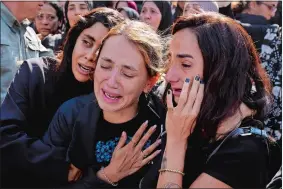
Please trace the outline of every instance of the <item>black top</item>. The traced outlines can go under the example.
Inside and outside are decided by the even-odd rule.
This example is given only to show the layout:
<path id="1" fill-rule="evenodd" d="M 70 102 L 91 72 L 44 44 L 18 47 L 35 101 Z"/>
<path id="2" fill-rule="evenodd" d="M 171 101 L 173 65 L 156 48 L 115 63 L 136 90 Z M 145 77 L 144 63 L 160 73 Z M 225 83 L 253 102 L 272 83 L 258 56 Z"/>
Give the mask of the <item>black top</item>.
<path id="1" fill-rule="evenodd" d="M 52 180 L 65 183 L 67 181 L 68 165 L 52 158 L 50 153 L 54 148 L 37 139 L 42 136 L 47 129 L 52 118 L 59 106 L 64 102 L 76 96 L 87 94 L 93 91 L 93 87 L 92 82 L 80 83 L 75 79 L 71 70 L 61 73 L 55 71 L 57 62 L 54 58 L 34 58 L 23 62 L 8 90 L 8 92 L 1 106 L 0 120 L 1 120 L 0 132 L 1 136 L 0 140 L 1 160 L 1 187 L 28 187 L 44 185 L 52 182 Z"/>
<path id="2" fill-rule="evenodd" d="M 197 178 L 201 173 L 205 173 L 225 183 L 233 188 L 261 188 L 265 187 L 268 181 L 267 175 L 268 163 L 269 159 L 266 144 L 263 138 L 252 135 L 250 136 L 241 136 L 234 138 L 230 138 L 224 142 L 220 149 L 214 154 L 208 162 L 206 162 L 208 157 L 213 151 L 222 141 L 220 140 L 216 142 L 208 143 L 201 141 L 196 141 L 190 140 L 186 154 L 184 170 L 185 174 L 183 181 L 183 188 L 188 188 Z M 162 158 L 160 156 L 159 161 L 144 178 L 142 184 L 142 188 L 149 188 L 156 187 Z M 247 126 L 243 124 L 240 126 Z M 163 149 L 166 148 L 164 144 Z"/>
<path id="3" fill-rule="evenodd" d="M 127 139 L 126 143 L 129 143 L 134 135 L 141 125 L 148 119 L 144 117 L 144 113 L 138 113 L 133 119 L 127 122 L 119 124 L 114 124 L 109 122 L 104 119 L 102 113 L 98 122 L 99 126 L 97 130 L 95 144 L 95 152 L 94 150 L 96 161 L 96 166 L 100 167 L 104 166 L 105 167 L 109 164 L 114 150 L 120 138 L 123 131 L 126 131 L 127 135 Z M 125 187 L 130 188 L 138 186 L 138 184 L 143 175 L 144 175 L 147 168 L 143 168 L 131 176 L 126 178 L 119 182 L 119 187 Z M 161 130 L 157 129 L 149 140 L 144 146 L 143 150 L 148 147 L 155 142 Z M 146 132 L 150 127 L 152 125 L 148 125 Z"/>

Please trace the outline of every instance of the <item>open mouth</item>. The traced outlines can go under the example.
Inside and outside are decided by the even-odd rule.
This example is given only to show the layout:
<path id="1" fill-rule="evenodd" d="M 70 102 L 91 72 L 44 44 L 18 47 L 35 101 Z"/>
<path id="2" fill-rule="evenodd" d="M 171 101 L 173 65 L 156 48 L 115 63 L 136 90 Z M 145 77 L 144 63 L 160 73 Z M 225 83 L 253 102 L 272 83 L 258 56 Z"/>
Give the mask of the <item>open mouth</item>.
<path id="1" fill-rule="evenodd" d="M 79 62 L 78 65 L 79 69 L 82 74 L 89 74 L 93 72 L 94 72 L 94 68 L 80 64 Z"/>
<path id="2" fill-rule="evenodd" d="M 172 91 L 173 95 L 178 96 L 180 96 L 182 89 L 177 88 L 173 88 Z"/>
<path id="3" fill-rule="evenodd" d="M 117 100 L 121 98 L 122 98 L 122 96 L 108 93 L 106 91 L 102 90 L 102 91 L 106 98 L 107 97 L 109 99 L 113 100 Z"/>

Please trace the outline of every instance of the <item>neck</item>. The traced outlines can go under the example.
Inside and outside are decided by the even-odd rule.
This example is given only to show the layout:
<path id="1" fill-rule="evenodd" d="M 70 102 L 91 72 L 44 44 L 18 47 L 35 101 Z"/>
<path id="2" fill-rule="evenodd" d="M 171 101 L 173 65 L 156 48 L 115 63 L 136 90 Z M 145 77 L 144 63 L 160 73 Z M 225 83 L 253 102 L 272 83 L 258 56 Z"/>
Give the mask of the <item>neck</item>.
<path id="1" fill-rule="evenodd" d="M 20 3 L 22 2 L 4 1 L 3 2 L 3 3 L 9 10 L 17 20 L 19 22 L 21 22 L 27 17 L 21 13 L 25 11 L 19 9 L 21 9 Z"/>
<path id="2" fill-rule="evenodd" d="M 124 123 L 132 119 L 137 115 L 138 111 L 138 102 L 137 102 L 130 107 L 120 111 L 114 112 L 104 111 L 103 109 L 103 115 L 105 120 L 111 123 L 119 124 L 120 123 Z"/>

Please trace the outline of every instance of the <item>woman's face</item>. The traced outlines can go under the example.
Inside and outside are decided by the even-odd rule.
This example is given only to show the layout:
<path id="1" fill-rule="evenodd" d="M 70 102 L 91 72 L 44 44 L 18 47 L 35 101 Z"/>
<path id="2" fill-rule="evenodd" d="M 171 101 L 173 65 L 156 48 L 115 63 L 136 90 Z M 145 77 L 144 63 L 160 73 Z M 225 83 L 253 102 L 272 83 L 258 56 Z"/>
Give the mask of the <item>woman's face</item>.
<path id="1" fill-rule="evenodd" d="M 96 53 L 101 44 L 103 38 L 105 37 L 109 30 L 102 24 L 98 22 L 89 28 L 85 29 L 79 36 L 77 40 L 73 51 L 72 58 L 72 70 L 75 78 L 80 82 L 86 82 L 92 77 L 93 71 L 94 73 Z"/>
<path id="2" fill-rule="evenodd" d="M 58 29 L 59 25 L 61 24 L 58 19 L 56 12 L 56 11 L 52 6 L 47 3 L 45 3 L 41 8 L 41 9 L 40 13 L 36 16 L 35 21 L 36 30 L 44 37 L 50 34 L 55 34 Z"/>
<path id="3" fill-rule="evenodd" d="M 134 44 L 130 42 L 122 35 L 116 36 L 111 36 L 105 43 L 101 51 L 97 64 L 94 75 L 94 91 L 98 102 L 100 107 L 105 111 L 110 112 L 122 113 L 124 115 L 131 114 L 136 111 L 137 106 L 139 97 L 149 82 L 149 78 L 147 72 L 144 60 L 142 55 Z"/>
<path id="4" fill-rule="evenodd" d="M 117 7 L 117 9 L 125 7 L 128 7 L 128 5 L 126 1 L 119 1 Z"/>
<path id="5" fill-rule="evenodd" d="M 166 75 L 166 81 L 171 84 L 172 91 L 174 96 L 175 102 L 178 103 L 179 98 L 184 81 L 189 78 L 191 83 L 195 76 L 199 75 L 202 80 L 203 74 L 203 70 L 204 64 L 202 54 L 198 44 L 197 38 L 195 34 L 189 29 L 182 29 L 173 35 L 173 38 L 170 44 L 170 52 L 169 56 L 170 58 L 170 62 L 169 69 Z"/>
<path id="6" fill-rule="evenodd" d="M 148 24 L 156 31 L 157 31 L 161 21 L 162 17 L 161 13 L 159 9 L 154 2 L 150 1 L 146 1 L 143 5 L 140 15 L 140 20 Z"/>
<path id="7" fill-rule="evenodd" d="M 78 2 L 80 1 L 76 2 L 70 1 L 68 5 L 68 7 L 67 18 L 71 27 L 75 25 L 75 24 L 78 20 L 79 19 L 78 15 L 83 15 L 87 13 L 88 13 L 89 9 L 88 10 L 88 5 L 84 2 Z"/>

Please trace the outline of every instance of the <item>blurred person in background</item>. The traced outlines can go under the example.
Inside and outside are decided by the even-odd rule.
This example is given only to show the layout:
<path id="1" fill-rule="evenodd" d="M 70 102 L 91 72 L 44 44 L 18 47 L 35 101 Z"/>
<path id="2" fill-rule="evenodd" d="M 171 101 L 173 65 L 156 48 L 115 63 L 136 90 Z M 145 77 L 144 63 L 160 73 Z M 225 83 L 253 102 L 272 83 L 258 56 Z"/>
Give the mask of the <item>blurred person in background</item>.
<path id="1" fill-rule="evenodd" d="M 6 95 L 8 89 L 15 75 L 18 68 L 25 59 L 38 57 L 43 56 L 54 56 L 53 52 L 48 50 L 42 45 L 40 40 L 37 36 L 34 30 L 29 26 L 30 22 L 28 19 L 33 20 L 36 16 L 43 5 L 43 1 L 32 2 L 28 2 L 22 1 L 21 2 L 1 1 L 1 55 L 1 65 L 0 69 L 1 75 L 1 103 L 2 103 Z"/>
<path id="2" fill-rule="evenodd" d="M 219 12 L 218 4 L 214 1 L 210 0 L 212 1 L 204 1 L 206 2 L 200 1 L 189 1 L 185 3 L 183 15 L 185 16 L 189 16 L 191 14 L 198 14 L 202 12 L 208 12 L 206 11 L 215 12 Z"/>
<path id="3" fill-rule="evenodd" d="M 42 6 L 40 13 L 36 16 L 36 17 L 34 22 L 35 30 L 38 34 L 39 38 L 40 38 L 43 45 L 47 48 L 52 49 L 55 54 L 60 48 L 62 44 L 62 37 L 61 28 L 64 23 L 64 16 L 63 11 L 61 7 L 59 7 L 57 3 L 47 2 Z"/>
<path id="4" fill-rule="evenodd" d="M 115 9 L 118 9 L 124 7 L 128 7 L 134 9 L 136 11 L 138 11 L 136 3 L 133 1 L 117 1 L 115 5 Z"/>
<path id="5" fill-rule="evenodd" d="M 184 8 L 186 1 L 180 1 L 178 0 L 177 3 L 177 5 L 174 11 L 173 20 L 174 23 L 179 17 L 183 15 L 184 9 Z"/>
<path id="6" fill-rule="evenodd" d="M 59 33 L 62 25 L 64 21 L 64 17 L 62 8 L 60 7 L 55 3 L 49 2 L 47 2 L 43 4 L 43 5 L 40 12 L 39 13 L 36 17 L 34 21 L 35 25 L 35 30 L 38 34 L 38 35 L 41 40 L 43 39 L 50 34 L 54 34 Z"/>
<path id="7" fill-rule="evenodd" d="M 139 20 L 139 16 L 138 12 L 131 8 L 127 7 L 123 7 L 116 9 L 123 15 L 125 19 L 134 20 Z"/>
<path id="8" fill-rule="evenodd" d="M 91 1 L 66 1 L 64 9 L 65 11 L 66 24 L 65 33 L 67 33 L 69 29 L 75 25 L 79 18 L 79 15 L 83 15 L 89 12 L 93 7 L 93 5 Z"/>
<path id="9" fill-rule="evenodd" d="M 144 1 L 140 15 L 140 20 L 148 24 L 156 31 L 160 34 L 162 35 L 166 35 L 170 33 L 170 28 L 172 24 L 172 19 L 171 4 L 167 1 Z"/>
<path id="10" fill-rule="evenodd" d="M 270 20 L 276 14 L 278 1 L 239 1 L 233 5 L 233 10 L 235 14 L 235 18 L 246 30 L 250 35 L 254 42 L 261 59 L 261 64 L 268 74 L 272 83 L 272 92 L 273 102 L 270 108 L 270 113 L 266 118 L 264 122 L 266 127 L 265 130 L 277 140 L 281 140 L 282 130 L 282 39 L 281 28 L 275 24 L 271 24 Z"/>

